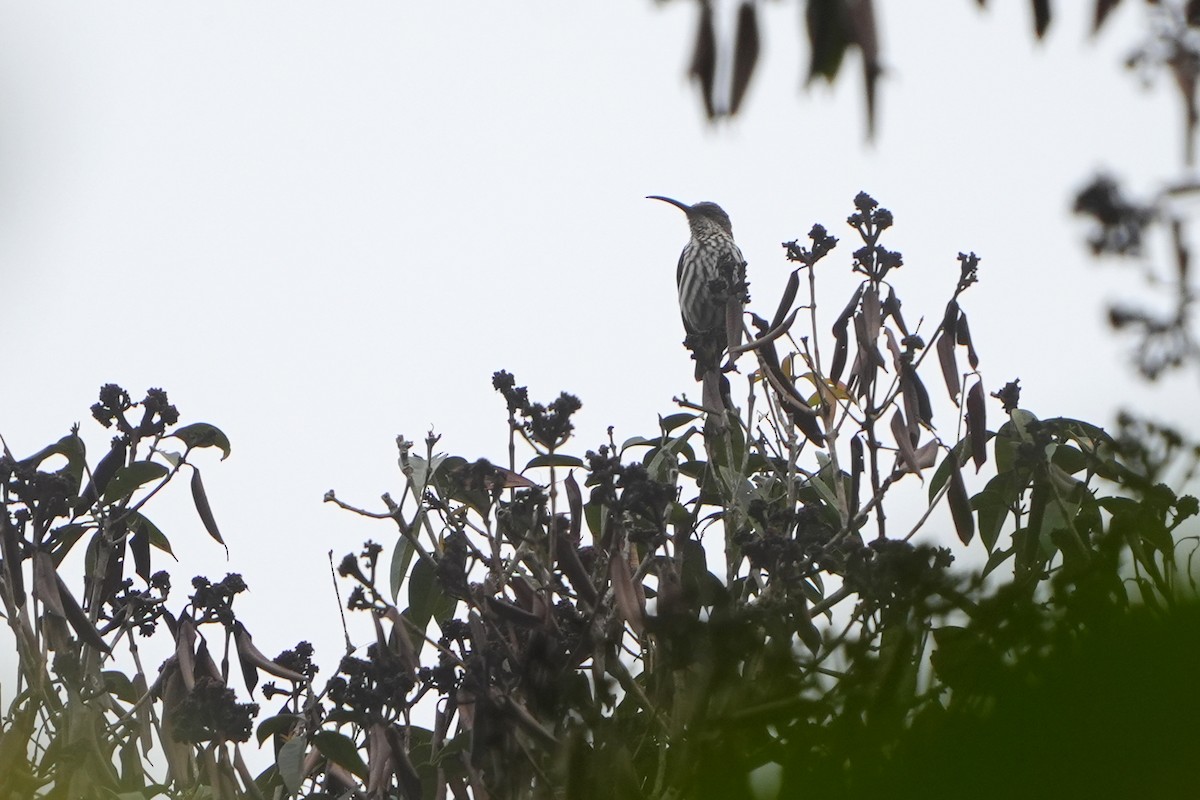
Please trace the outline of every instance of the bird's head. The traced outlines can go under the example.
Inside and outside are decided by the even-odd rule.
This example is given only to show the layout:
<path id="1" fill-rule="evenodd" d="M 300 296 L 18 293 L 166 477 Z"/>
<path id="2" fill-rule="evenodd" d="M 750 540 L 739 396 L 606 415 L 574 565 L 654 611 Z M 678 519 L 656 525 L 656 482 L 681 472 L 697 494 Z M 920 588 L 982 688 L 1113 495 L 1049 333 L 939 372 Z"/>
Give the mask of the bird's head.
<path id="1" fill-rule="evenodd" d="M 687 216 L 691 230 L 694 234 L 703 233 L 708 227 L 716 227 L 732 238 L 732 228 L 729 216 L 718 204 L 708 201 L 703 201 L 692 205 L 688 205 L 677 200 L 662 196 L 648 196 L 647 199 L 653 199 L 665 202 L 675 206 L 683 211 Z"/>

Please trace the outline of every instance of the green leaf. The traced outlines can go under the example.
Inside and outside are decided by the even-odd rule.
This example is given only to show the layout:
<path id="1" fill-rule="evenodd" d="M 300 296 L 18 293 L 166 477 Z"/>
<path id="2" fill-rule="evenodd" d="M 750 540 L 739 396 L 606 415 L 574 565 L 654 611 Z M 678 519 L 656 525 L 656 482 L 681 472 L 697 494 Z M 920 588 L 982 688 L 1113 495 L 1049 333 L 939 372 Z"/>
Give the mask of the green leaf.
<path id="1" fill-rule="evenodd" d="M 526 469 L 537 467 L 554 467 L 577 468 L 584 466 L 584 462 L 580 458 L 573 456 L 561 454 L 542 454 L 534 457 L 526 464 Z"/>
<path id="2" fill-rule="evenodd" d="M 128 528 L 136 533 L 142 533 L 147 536 L 150 545 L 170 555 L 178 561 L 167 538 L 153 522 L 138 512 L 132 510 L 126 516 Z"/>
<path id="3" fill-rule="evenodd" d="M 296 735 L 283 744 L 278 753 L 276 763 L 280 775 L 289 793 L 297 793 L 304 778 L 303 764 L 307 746 L 306 738 L 302 735 Z"/>
<path id="4" fill-rule="evenodd" d="M 419 630 L 424 631 L 431 617 L 440 624 L 449 618 L 457 604 L 455 599 L 446 595 L 437 579 L 436 568 L 432 562 L 425 558 L 420 558 L 414 566 L 409 581 L 409 610 L 411 619 Z"/>
<path id="5" fill-rule="evenodd" d="M 964 462 L 963 455 L 968 441 L 964 439 L 955 445 L 947 454 L 939 465 L 930 481 L 927 501 L 932 502 L 951 475 L 952 460 L 956 459 L 961 466 Z"/>
<path id="6" fill-rule="evenodd" d="M 964 545 L 969 544 L 975 533 L 974 519 L 960 468 L 956 460 L 952 460 L 950 481 L 947 496 L 954 524 L 959 538 Z"/>
<path id="7" fill-rule="evenodd" d="M 399 535 L 394 548 L 389 569 L 389 583 L 392 602 L 395 603 L 412 559 L 415 550 L 412 546 L 407 536 Z"/>
<path id="8" fill-rule="evenodd" d="M 105 670 L 101 674 L 105 690 L 121 701 L 131 705 L 137 702 L 139 698 L 129 677 L 119 670 Z"/>
<path id="9" fill-rule="evenodd" d="M 150 461 L 138 461 L 131 464 L 118 468 L 104 489 L 102 500 L 107 503 L 112 503 L 130 496 L 136 490 L 147 483 L 163 478 L 169 472 L 168 468 L 158 463 Z"/>
<path id="10" fill-rule="evenodd" d="M 325 757 L 346 769 L 364 781 L 368 779 L 368 769 L 358 752 L 358 747 L 352 739 L 336 731 L 323 730 L 313 734 L 313 743 Z"/>
<path id="11" fill-rule="evenodd" d="M 1088 460 L 1081 451 L 1068 445 L 1059 445 L 1054 448 L 1052 463 L 1064 472 L 1070 475 L 1077 473 L 1087 468 Z"/>
<path id="12" fill-rule="evenodd" d="M 698 415 L 686 412 L 673 414 L 664 417 L 660 415 L 659 420 L 660 427 L 665 434 L 670 432 L 697 419 Z"/>
<path id="13" fill-rule="evenodd" d="M 171 436 L 182 440 L 188 448 L 199 448 L 216 447 L 222 451 L 222 461 L 229 456 L 231 451 L 231 445 L 226 435 L 219 428 L 207 423 L 193 423 L 173 431 Z"/>
<path id="14" fill-rule="evenodd" d="M 282 713 L 263 720 L 259 725 L 256 732 L 257 740 L 260 746 L 269 738 L 274 735 L 281 734 L 285 735 L 290 732 L 301 718 L 294 714 Z"/>
<path id="15" fill-rule="evenodd" d="M 199 469 L 193 469 L 193 474 L 191 480 L 191 490 L 197 511 L 208 534 L 228 550 L 220 534 L 203 486 Z"/>

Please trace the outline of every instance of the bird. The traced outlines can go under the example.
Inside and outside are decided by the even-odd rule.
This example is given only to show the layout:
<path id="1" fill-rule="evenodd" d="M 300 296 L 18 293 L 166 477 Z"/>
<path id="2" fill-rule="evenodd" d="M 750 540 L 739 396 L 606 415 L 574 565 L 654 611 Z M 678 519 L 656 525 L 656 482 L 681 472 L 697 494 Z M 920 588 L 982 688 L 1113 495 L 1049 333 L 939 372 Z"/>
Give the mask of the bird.
<path id="1" fill-rule="evenodd" d="M 681 253 L 676 272 L 679 306 L 686 334 L 685 345 L 691 350 L 696 363 L 695 378 L 702 383 L 703 406 L 706 411 L 723 416 L 725 410 L 733 410 L 722 362 L 727 351 L 741 343 L 743 325 L 742 313 L 747 301 L 745 273 L 746 263 L 740 249 L 734 241 L 730 217 L 717 203 L 705 201 L 690 205 L 668 197 L 654 195 L 646 197 L 673 205 L 687 214 L 691 237 Z"/>

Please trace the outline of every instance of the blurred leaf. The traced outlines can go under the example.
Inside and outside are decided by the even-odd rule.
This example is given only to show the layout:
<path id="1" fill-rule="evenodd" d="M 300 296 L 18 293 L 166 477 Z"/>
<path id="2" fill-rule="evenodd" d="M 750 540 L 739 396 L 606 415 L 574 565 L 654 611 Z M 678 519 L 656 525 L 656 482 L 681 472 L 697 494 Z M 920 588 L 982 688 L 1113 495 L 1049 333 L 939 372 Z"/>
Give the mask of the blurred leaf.
<path id="1" fill-rule="evenodd" d="M 751 0 L 746 0 L 739 8 L 737 20 L 733 73 L 729 112 L 731 116 L 738 112 L 756 65 L 760 50 L 758 25 L 755 3 Z"/>
<path id="2" fill-rule="evenodd" d="M 716 69 L 716 43 L 712 9 L 709 0 L 701 0 L 701 10 L 689 72 L 690 76 L 699 82 L 707 117 L 710 121 L 716 118 L 717 114 L 714 101 L 714 88 Z"/>
<path id="3" fill-rule="evenodd" d="M 1039 39 L 1043 37 L 1051 21 L 1051 13 L 1050 0 L 1032 0 L 1032 5 L 1035 23 L 1035 31 L 1036 35 Z"/>
<path id="4" fill-rule="evenodd" d="M 966 346 L 968 353 L 968 362 L 973 370 L 977 370 L 979 363 L 978 356 L 973 345 L 966 314 L 963 311 L 959 316 L 957 324 L 957 340 L 958 344 Z"/>
<path id="5" fill-rule="evenodd" d="M 845 50 L 850 40 L 844 4 L 841 0 L 808 0 L 806 8 L 807 33 L 810 46 L 810 64 L 807 82 L 811 83 L 815 78 L 821 77 L 832 83 L 839 70 Z"/>
<path id="6" fill-rule="evenodd" d="M 835 383 L 839 381 L 845 365 L 848 354 L 848 326 L 857 308 L 865 286 L 860 283 L 850 301 L 836 320 L 832 328 L 836 341 L 836 346 L 833 360 L 829 375 L 830 380 Z"/>
<path id="7" fill-rule="evenodd" d="M 352 739 L 336 731 L 319 730 L 312 737 L 313 744 L 325 757 L 346 769 L 359 778 L 366 782 L 368 775 L 368 769 L 358 752 L 358 747 Z"/>
<path id="8" fill-rule="evenodd" d="M 1098 32 L 1108 17 L 1110 12 L 1118 6 L 1121 0 L 1097 0 L 1095 8 L 1093 23 L 1093 34 Z"/>
<path id="9" fill-rule="evenodd" d="M 224 546 L 228 554 L 228 549 L 221 536 L 204 489 L 199 470 L 194 468 L 191 480 L 191 490 L 197 511 L 206 530 L 212 538 Z"/>
<path id="10" fill-rule="evenodd" d="M 226 435 L 219 428 L 207 423 L 193 423 L 173 431 L 170 435 L 181 440 L 189 448 L 201 448 L 216 447 L 222 451 L 222 461 L 229 456 L 231 451 L 231 445 Z"/>

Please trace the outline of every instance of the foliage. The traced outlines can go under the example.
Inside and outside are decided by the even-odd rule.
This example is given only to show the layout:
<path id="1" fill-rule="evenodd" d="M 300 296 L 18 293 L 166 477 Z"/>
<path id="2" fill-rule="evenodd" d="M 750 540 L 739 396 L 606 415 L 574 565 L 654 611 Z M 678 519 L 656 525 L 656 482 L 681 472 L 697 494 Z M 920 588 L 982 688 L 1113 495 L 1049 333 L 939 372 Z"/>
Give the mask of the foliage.
<path id="1" fill-rule="evenodd" d="M 1016 380 L 995 390 L 994 429 L 964 300 L 981 269 L 975 254 L 961 254 L 946 279 L 949 299 L 932 324 L 907 322 L 897 292 L 904 258 L 882 244 L 893 215 L 861 193 L 847 222 L 857 243 L 849 267 L 861 278 L 848 303 L 820 325 L 816 284 L 841 244 L 821 225 L 783 247 L 790 278 L 771 319 L 750 314 L 757 337 L 731 354 L 746 370 L 744 412 L 707 428 L 687 398 L 651 434 L 574 452 L 572 417 L 581 403 L 569 393 L 539 404 L 505 371 L 492 381 L 506 404 L 510 441 L 507 466 L 439 453 L 437 437 L 397 441 L 404 490 L 376 512 L 353 507 L 329 491 L 326 501 L 396 525 L 395 540 L 343 558 L 338 572 L 351 586 L 347 608 L 370 619 L 373 641 L 344 655 L 335 675 L 319 690 L 308 644 L 266 658 L 232 610 L 244 581 L 194 579 L 187 604 L 168 611 L 170 580 L 151 570 L 151 549 L 171 553 L 168 539 L 144 514 L 147 501 L 185 468 L 205 531 L 222 541 L 192 457 L 197 448 L 230 449 L 223 433 L 205 423 L 175 427 L 180 416 L 157 389 L 137 404 L 119 387 L 105 386 L 93 416 L 118 432 L 108 453 L 90 469 L 77 431 L 29 458 L 0 460 L 4 504 L 0 595 L 22 670 L 0 737 L 0 797 L 153 797 L 587 797 L 897 796 L 970 791 L 982 755 L 963 745 L 974 735 L 998 750 L 1032 740 L 1053 753 L 1035 711 L 1084 702 L 1070 676 L 1087 675 L 1114 640 L 1135 649 L 1093 673 L 1092 691 L 1147 700 L 1164 718 L 1199 707 L 1192 689 L 1144 691 L 1145 655 L 1169 682 L 1185 680 L 1176 660 L 1195 656 L 1189 538 L 1178 530 L 1199 504 L 1160 483 L 1162 459 L 1180 449 L 1137 449 L 1082 420 L 1038 417 L 1020 406 Z M 151 683 L 139 657 L 138 636 L 161 635 L 163 621 L 172 653 Z M 1127 753 L 1160 756 L 1197 743 L 1194 732 L 1163 741 L 1150 723 Z M 1106 763 L 1175 787 L 1169 767 L 1104 751 Z M 254 725 L 259 705 L 239 702 L 230 649 L 251 695 L 264 671 L 274 679 L 260 690 L 271 709 Z M 62 574 L 77 543 L 86 541 L 82 603 Z M 252 732 L 273 757 L 271 767 L 254 776 L 241 751 Z M 955 549 L 915 542 L 925 528 L 956 532 Z M 968 546 L 987 558 L 977 575 L 951 567 Z M 1121 708 L 1101 722 L 1126 724 Z M 132 666 L 114 660 L 122 647 Z"/>

